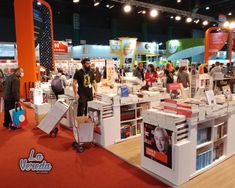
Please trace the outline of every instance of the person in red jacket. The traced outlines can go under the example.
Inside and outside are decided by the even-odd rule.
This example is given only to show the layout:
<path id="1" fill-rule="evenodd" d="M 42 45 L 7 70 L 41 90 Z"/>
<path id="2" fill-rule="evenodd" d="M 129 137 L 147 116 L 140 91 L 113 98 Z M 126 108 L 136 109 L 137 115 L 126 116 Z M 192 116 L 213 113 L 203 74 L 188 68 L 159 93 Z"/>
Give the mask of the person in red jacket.
<path id="1" fill-rule="evenodd" d="M 149 64 L 148 67 L 148 69 L 146 73 L 145 72 L 145 77 L 146 85 L 150 87 L 154 84 L 153 83 L 157 82 L 158 75 L 154 68 L 155 67 L 151 64 Z"/>

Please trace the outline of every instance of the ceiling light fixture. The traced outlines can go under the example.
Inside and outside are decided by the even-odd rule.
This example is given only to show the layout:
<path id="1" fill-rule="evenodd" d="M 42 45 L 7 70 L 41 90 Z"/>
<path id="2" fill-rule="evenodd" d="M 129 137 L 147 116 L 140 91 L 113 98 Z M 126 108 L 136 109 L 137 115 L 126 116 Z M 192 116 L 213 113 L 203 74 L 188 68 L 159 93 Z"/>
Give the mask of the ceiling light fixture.
<path id="1" fill-rule="evenodd" d="M 111 10 L 114 6 L 115 5 L 110 5 L 109 9 L 110 8 Z"/>
<path id="2" fill-rule="evenodd" d="M 194 19 L 194 23 L 198 24 L 200 21 L 200 19 L 196 19 L 195 21 Z"/>
<path id="3" fill-rule="evenodd" d="M 210 7 L 208 6 L 204 9 L 209 10 L 210 10 Z"/>
<path id="4" fill-rule="evenodd" d="M 231 24 L 227 21 L 225 22 L 224 22 L 223 26 L 225 27 L 229 27 L 230 25 Z"/>
<path id="5" fill-rule="evenodd" d="M 41 2 L 39 1 L 37 1 L 37 5 L 40 6 L 41 6 Z"/>
<path id="6" fill-rule="evenodd" d="M 231 22 L 229 26 L 230 29 L 235 29 L 235 22 Z"/>
<path id="7" fill-rule="evenodd" d="M 77 3 L 81 0 L 73 0 L 73 3 Z"/>
<path id="8" fill-rule="evenodd" d="M 177 0 L 177 3 L 181 3 L 181 0 Z"/>
<path id="9" fill-rule="evenodd" d="M 192 18 L 190 17 L 189 16 L 186 20 L 187 23 L 191 23 L 192 22 Z"/>
<path id="10" fill-rule="evenodd" d="M 101 0 L 94 0 L 94 6 L 98 6 L 100 4 Z"/>
<path id="11" fill-rule="evenodd" d="M 176 16 L 175 19 L 176 21 L 180 21 L 181 19 L 181 17 L 180 16 Z"/>
<path id="12" fill-rule="evenodd" d="M 150 16 L 154 18 L 158 16 L 158 11 L 155 9 L 154 9 L 150 11 Z"/>
<path id="13" fill-rule="evenodd" d="M 105 6 L 108 8 L 110 8 L 110 5 L 108 4 Z"/>
<path id="14" fill-rule="evenodd" d="M 172 19 L 174 19 L 174 16 L 169 17 Z"/>
<path id="15" fill-rule="evenodd" d="M 232 12 L 229 12 L 228 15 L 231 16 L 232 14 Z"/>
<path id="16" fill-rule="evenodd" d="M 144 10 L 143 9 L 142 14 L 146 14 L 146 11 Z"/>
<path id="17" fill-rule="evenodd" d="M 129 13 L 132 9 L 132 7 L 131 6 L 127 4 L 128 5 L 123 6 L 125 7 L 123 8 L 125 13 Z"/>
<path id="18" fill-rule="evenodd" d="M 202 25 L 203 24 L 205 26 L 209 24 L 209 23 L 207 20 L 203 21 Z"/>

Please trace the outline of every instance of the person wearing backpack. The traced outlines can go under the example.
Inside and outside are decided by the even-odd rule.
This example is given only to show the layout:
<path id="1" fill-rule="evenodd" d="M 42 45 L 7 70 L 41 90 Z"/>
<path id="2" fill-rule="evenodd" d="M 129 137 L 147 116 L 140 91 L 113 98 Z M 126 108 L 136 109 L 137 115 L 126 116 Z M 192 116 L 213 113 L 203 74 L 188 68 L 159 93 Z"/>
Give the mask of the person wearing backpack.
<path id="1" fill-rule="evenodd" d="M 95 91 L 94 94 L 97 92 L 97 88 L 96 81 L 94 75 L 94 74 L 90 69 L 90 63 L 91 65 L 90 59 L 86 58 L 81 61 L 83 68 L 77 71 L 76 72 L 73 78 L 73 88 L 75 99 L 78 99 L 78 103 L 77 116 L 80 116 L 87 115 L 87 105 L 88 101 L 92 101 L 93 99 L 93 87 Z"/>
<path id="2" fill-rule="evenodd" d="M 102 75 L 101 74 L 98 67 L 96 67 L 94 73 L 95 79 L 97 84 L 98 83 L 102 80 L 101 79 Z"/>
<path id="3" fill-rule="evenodd" d="M 58 100 L 58 95 L 63 95 L 64 93 L 64 89 L 66 85 L 66 78 L 64 74 L 63 76 L 63 71 L 62 69 L 58 69 L 58 73 L 53 79 L 51 83 L 51 87 L 53 92 L 54 92 L 55 95 L 57 100 Z"/>

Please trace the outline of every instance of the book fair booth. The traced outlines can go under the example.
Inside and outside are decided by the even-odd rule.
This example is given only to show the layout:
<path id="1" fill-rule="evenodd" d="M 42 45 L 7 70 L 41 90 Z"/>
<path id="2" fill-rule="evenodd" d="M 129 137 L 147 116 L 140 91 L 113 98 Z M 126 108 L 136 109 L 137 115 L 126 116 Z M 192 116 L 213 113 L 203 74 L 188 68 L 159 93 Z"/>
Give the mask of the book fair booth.
<path id="1" fill-rule="evenodd" d="M 26 0 L 27 7 L 23 7 L 19 0 L 15 2 L 17 43 L 18 57 L 17 62 L 25 70 L 25 77 L 22 81 L 21 93 L 27 105 L 34 109 L 38 128 L 49 134 L 58 123 L 69 129 L 76 135 L 74 127 L 78 125 L 76 114 L 77 103 L 74 99 L 74 94 L 72 86 L 74 72 L 81 67 L 81 58 L 91 57 L 91 63 L 101 71 L 105 67 L 107 76 L 98 83 L 98 90 L 93 101 L 88 102 L 88 114 L 94 125 L 94 142 L 124 160 L 172 186 L 178 186 L 188 181 L 194 177 L 204 172 L 232 156 L 235 152 L 235 129 L 234 125 L 235 117 L 235 100 L 234 87 L 230 84 L 215 87 L 216 80 L 225 79 L 225 74 L 222 73 L 213 77 L 206 73 L 199 74 L 190 60 L 179 59 L 179 66 L 191 66 L 190 85 L 187 89 L 177 82 L 166 86 L 163 79 L 159 79 L 149 88 L 145 90 L 145 83 L 132 75 L 132 73 L 120 77 L 116 71 L 116 67 L 121 68 L 126 67 L 132 70 L 137 56 L 137 61 L 142 61 L 136 54 L 154 57 L 158 56 L 158 48 L 155 44 L 147 43 L 137 43 L 137 39 L 124 37 L 114 40 L 110 40 L 110 47 L 100 47 L 92 45 L 77 46 L 73 48 L 63 41 L 54 42 L 53 35 L 52 18 L 50 6 L 45 2 L 41 0 L 42 6 L 37 6 L 37 1 Z M 38 65 L 41 71 L 49 71 L 57 68 L 64 70 L 68 73 L 64 95 L 60 95 L 57 101 L 51 87 L 51 80 L 40 82 L 36 74 Z M 214 47 L 210 42 L 214 40 L 206 39 L 205 61 L 207 65 L 214 52 L 219 52 L 226 43 Z M 99 47 L 109 54 L 105 56 L 90 56 Z M 44 23 L 50 30 L 35 32 Z M 168 43 L 172 48 L 171 55 L 177 52 L 177 45 Z M 206 37 L 225 37 L 220 35 L 211 35 L 207 33 Z M 36 46 L 39 46 L 38 59 L 35 52 Z M 232 54 L 231 45 L 227 49 L 228 54 Z M 154 62 L 156 58 L 150 58 L 145 61 Z M 27 21 L 28 23 L 23 30 L 22 23 Z M 232 56 L 230 55 L 228 61 L 232 63 Z M 232 73 L 228 79 L 234 79 Z M 201 50 L 202 38 L 199 45 Z M 25 62 L 36 62 L 29 64 Z M 13 59 L 11 63 L 16 63 Z M 3 66 L 1 60 L 0 65 Z"/>

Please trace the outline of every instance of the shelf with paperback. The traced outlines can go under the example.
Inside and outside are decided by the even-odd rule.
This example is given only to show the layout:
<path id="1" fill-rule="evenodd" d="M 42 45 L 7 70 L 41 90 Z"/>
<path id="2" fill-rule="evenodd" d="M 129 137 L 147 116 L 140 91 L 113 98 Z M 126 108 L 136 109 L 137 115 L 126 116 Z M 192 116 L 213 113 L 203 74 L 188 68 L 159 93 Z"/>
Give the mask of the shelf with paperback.
<path id="1" fill-rule="evenodd" d="M 224 117 L 215 118 L 213 121 L 209 120 L 203 124 L 199 125 L 198 124 L 197 139 L 197 152 L 196 165 L 196 169 L 197 171 L 202 169 L 212 164 L 217 160 L 223 156 L 226 156 L 226 152 L 225 147 L 227 135 L 227 130 L 228 116 L 222 116 Z M 199 128 L 202 127 L 204 128 Z"/>
<path id="2" fill-rule="evenodd" d="M 235 128 L 234 124 L 235 118 L 235 114 L 227 112 L 217 116 L 211 116 L 202 121 L 197 119 L 196 121 L 190 121 L 191 116 L 189 118 L 164 111 L 151 109 L 146 111 L 143 116 L 143 123 L 142 129 L 144 132 L 141 137 L 141 166 L 155 174 L 164 178 L 175 185 L 180 185 L 188 181 L 192 178 L 222 162 L 224 160 L 235 154 L 235 147 L 234 143 L 235 137 Z M 160 136 L 164 137 L 166 152 L 163 148 L 158 138 Z M 183 121 L 183 117 L 187 118 Z M 184 134 L 182 138 L 180 134 Z"/>
<path id="3" fill-rule="evenodd" d="M 141 133 L 141 124 L 143 121 L 142 115 L 142 111 L 146 109 L 149 109 L 150 107 L 149 103 L 136 103 L 138 104 L 125 105 L 121 106 L 121 114 L 120 112 L 121 125 L 120 129 L 122 130 L 120 132 L 121 136 L 121 140 L 126 139 L 126 138 L 138 135 Z"/>

